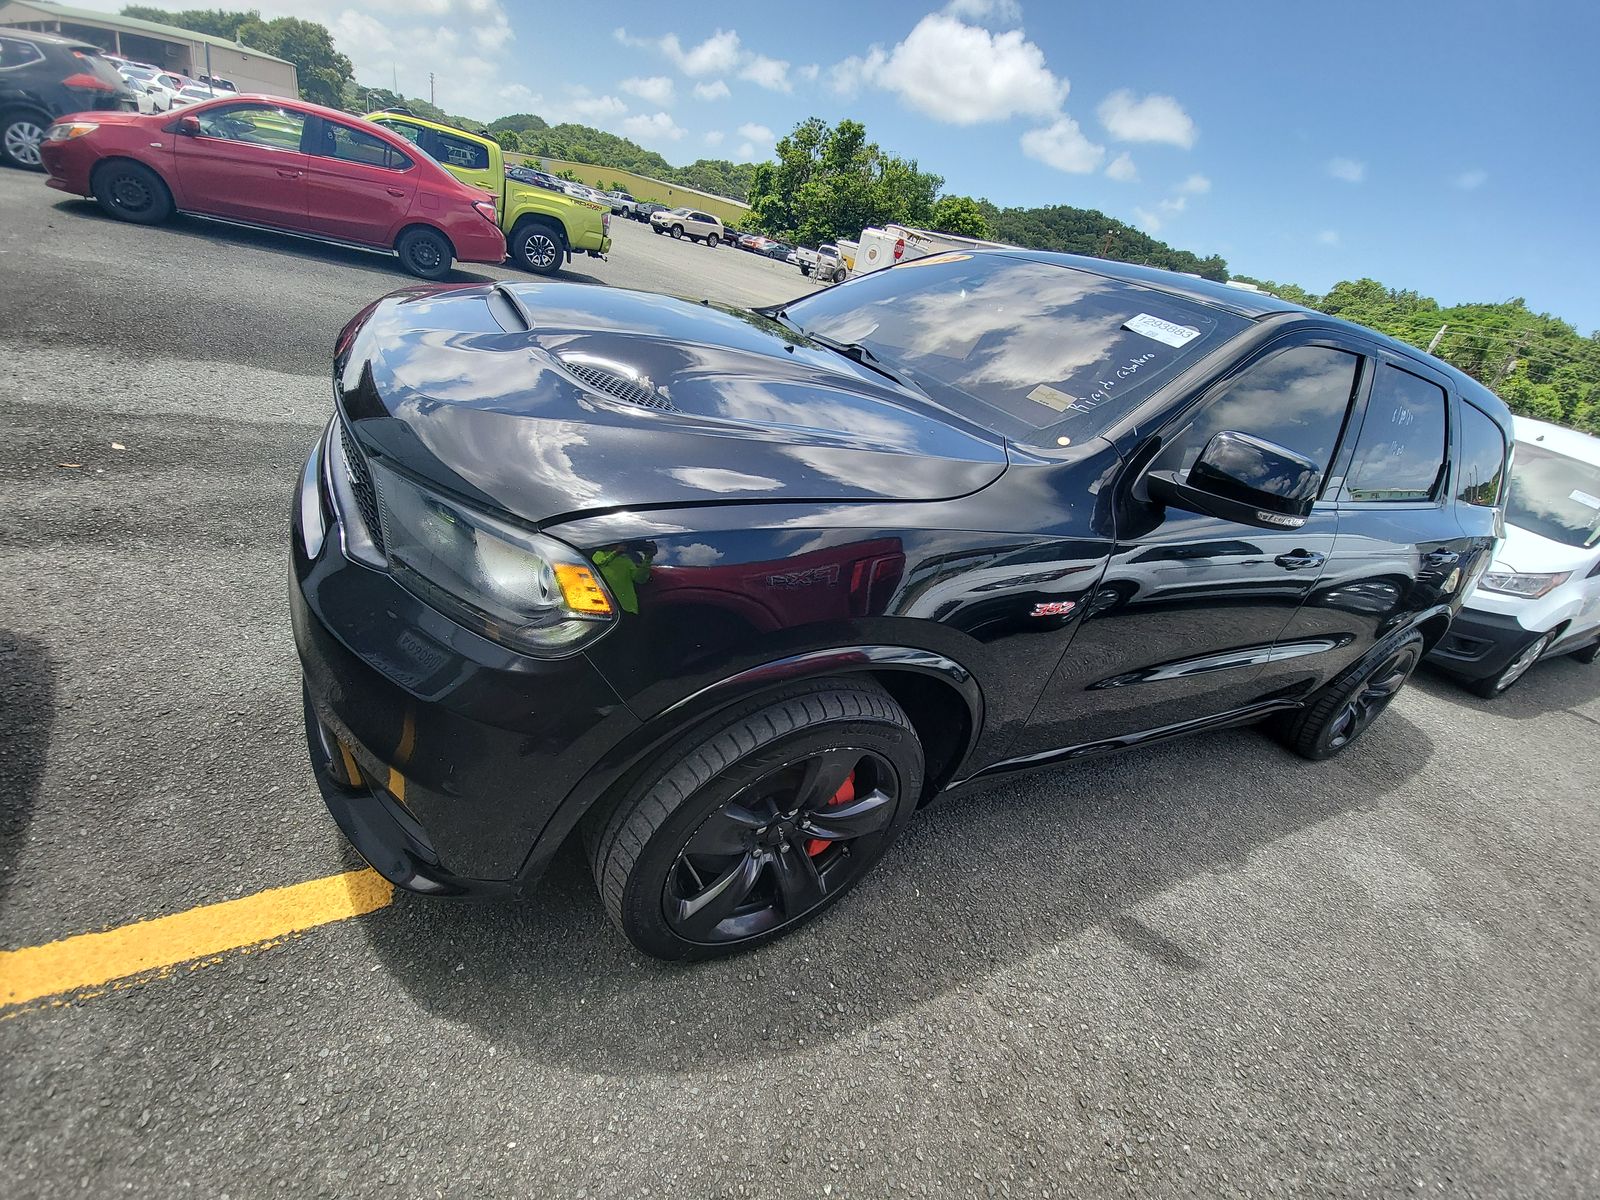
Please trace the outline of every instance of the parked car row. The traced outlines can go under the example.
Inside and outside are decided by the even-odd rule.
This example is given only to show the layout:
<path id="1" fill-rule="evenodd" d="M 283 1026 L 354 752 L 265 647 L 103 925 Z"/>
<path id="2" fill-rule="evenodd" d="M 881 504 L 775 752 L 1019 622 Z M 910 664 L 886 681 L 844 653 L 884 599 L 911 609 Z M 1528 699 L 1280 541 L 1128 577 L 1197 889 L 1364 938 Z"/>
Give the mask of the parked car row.
<path id="1" fill-rule="evenodd" d="M 373 113 L 369 119 L 282 97 L 230 94 L 172 112 L 147 114 L 124 110 L 78 112 L 52 124 L 37 150 L 51 188 L 95 199 L 104 211 L 122 220 L 153 225 L 178 212 L 395 254 L 407 271 L 424 279 L 441 279 L 455 262 L 500 263 L 510 254 L 524 269 L 551 275 L 575 254 L 604 255 L 610 248 L 608 208 L 520 181 L 508 174 L 499 147 L 492 139 L 396 111 Z"/>

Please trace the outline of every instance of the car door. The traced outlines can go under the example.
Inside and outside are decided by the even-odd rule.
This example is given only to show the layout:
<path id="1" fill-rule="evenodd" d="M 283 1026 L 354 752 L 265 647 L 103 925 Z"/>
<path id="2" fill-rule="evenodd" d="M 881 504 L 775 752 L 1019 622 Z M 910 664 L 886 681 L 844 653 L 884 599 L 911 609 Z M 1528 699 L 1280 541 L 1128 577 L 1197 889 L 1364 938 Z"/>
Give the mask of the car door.
<path id="1" fill-rule="evenodd" d="M 178 118 L 194 117 L 199 127 L 195 134 L 177 136 L 173 143 L 176 175 L 183 194 L 183 209 L 199 213 L 300 231 L 308 230 L 307 175 L 308 156 L 300 149 L 307 115 L 292 107 L 261 101 L 241 101 L 200 107 Z"/>
<path id="2" fill-rule="evenodd" d="M 317 117 L 308 135 L 307 194 L 311 225 L 322 235 L 369 245 L 387 246 L 410 209 L 416 190 L 415 160 L 377 135 L 350 125 Z"/>
<path id="3" fill-rule="evenodd" d="M 1213 436 L 1228 429 L 1286 447 L 1316 463 L 1325 488 L 1369 360 L 1335 338 L 1302 332 L 1271 343 L 1182 409 L 1174 420 L 1128 449 L 1121 479 L 1117 538 L 1106 572 L 1089 600 L 1078 632 L 1036 708 L 1017 753 L 1030 754 L 1126 737 L 1246 708 L 1263 700 L 1262 674 L 1278 650 L 1280 636 L 1317 584 L 1336 543 L 1340 517 L 1336 504 L 1319 501 L 1300 528 L 1262 528 L 1151 503 L 1142 483 L 1149 470 L 1187 471 Z"/>
<path id="4" fill-rule="evenodd" d="M 1287 638 L 1337 642 L 1327 665 L 1336 670 L 1362 656 L 1381 638 L 1448 604 L 1467 590 L 1487 566 L 1495 545 L 1494 509 L 1472 502 L 1477 477 L 1452 482 L 1452 463 L 1459 460 L 1459 400 L 1451 395 L 1449 380 L 1420 362 L 1374 347 L 1372 379 L 1361 404 L 1357 431 L 1333 472 L 1326 494 L 1339 514 L 1338 543 L 1313 595 L 1285 632 Z M 1273 681 L 1292 689 L 1309 681 L 1310 663 L 1278 663 Z M 1452 499 L 1463 492 L 1466 518 Z"/>

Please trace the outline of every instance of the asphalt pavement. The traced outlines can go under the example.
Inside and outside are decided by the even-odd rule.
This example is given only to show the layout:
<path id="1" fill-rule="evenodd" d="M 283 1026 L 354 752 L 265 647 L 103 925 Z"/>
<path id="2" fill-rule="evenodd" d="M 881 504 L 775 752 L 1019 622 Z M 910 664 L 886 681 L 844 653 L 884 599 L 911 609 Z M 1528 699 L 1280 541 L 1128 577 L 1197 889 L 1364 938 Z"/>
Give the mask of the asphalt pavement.
<path id="1" fill-rule="evenodd" d="M 6 1197 L 111 1195 L 744 1196 L 1410 1195 L 1582 1198 L 1600 1194 L 1599 670 L 1564 659 L 1540 665 L 1505 699 L 1484 703 L 1441 678 L 1421 677 L 1350 754 L 1313 766 L 1243 729 L 958 792 L 925 810 L 864 886 L 801 934 L 732 961 L 684 967 L 643 960 L 609 927 L 577 853 L 562 854 L 533 904 L 464 906 L 400 896 L 374 912 L 52 1000 L 0 1009 L 0 1148 Z M 390 260 L 185 220 L 151 230 L 116 223 L 19 171 L 0 173 L 0 952 L 169 916 L 360 867 L 323 809 L 303 751 L 298 676 L 285 605 L 287 506 L 303 456 L 330 411 L 328 368 L 335 333 L 358 307 L 407 281 Z M 736 251 L 676 243 L 620 221 L 610 261 L 580 260 L 564 278 L 744 304 L 775 302 L 809 290 L 795 270 Z"/>

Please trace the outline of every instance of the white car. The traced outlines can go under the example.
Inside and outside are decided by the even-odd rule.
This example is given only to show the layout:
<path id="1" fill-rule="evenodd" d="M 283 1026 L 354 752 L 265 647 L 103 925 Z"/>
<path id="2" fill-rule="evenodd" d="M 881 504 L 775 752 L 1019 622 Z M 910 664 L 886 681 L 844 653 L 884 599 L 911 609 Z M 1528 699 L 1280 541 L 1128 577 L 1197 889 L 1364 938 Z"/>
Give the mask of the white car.
<path id="1" fill-rule="evenodd" d="M 182 88 L 172 99 L 172 106 L 179 107 L 215 98 L 227 94 L 203 85 L 189 85 Z"/>
<path id="2" fill-rule="evenodd" d="M 668 234 L 677 239 L 687 237 L 713 248 L 728 239 L 720 218 L 702 211 L 681 207 L 651 214 L 650 221 L 653 231 L 658 234 Z"/>
<path id="3" fill-rule="evenodd" d="M 1478 694 L 1492 698 L 1512 687 L 1539 659 L 1568 654 L 1583 662 L 1593 662 L 1600 651 L 1600 438 L 1521 416 L 1514 417 L 1515 439 L 1505 536 L 1491 565 L 1429 660 L 1463 679 Z"/>
<path id="4" fill-rule="evenodd" d="M 185 85 L 174 76 L 144 65 L 134 64 L 121 71 L 125 80 L 138 81 L 151 95 L 155 111 L 161 112 L 168 111 L 173 107 L 173 101 Z"/>

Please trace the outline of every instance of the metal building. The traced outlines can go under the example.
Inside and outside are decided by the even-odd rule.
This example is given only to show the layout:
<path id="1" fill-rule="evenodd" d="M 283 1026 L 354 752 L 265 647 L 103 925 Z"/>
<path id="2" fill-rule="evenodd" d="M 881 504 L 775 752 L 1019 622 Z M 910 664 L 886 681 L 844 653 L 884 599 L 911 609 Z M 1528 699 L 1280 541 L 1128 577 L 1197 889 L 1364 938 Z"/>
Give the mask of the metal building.
<path id="1" fill-rule="evenodd" d="M 70 7 L 45 0 L 0 0 L 0 26 L 20 27 L 75 38 L 127 58 L 192 77 L 211 75 L 232 81 L 240 91 L 298 97 L 297 70 L 292 63 L 227 39 L 111 13 Z"/>

